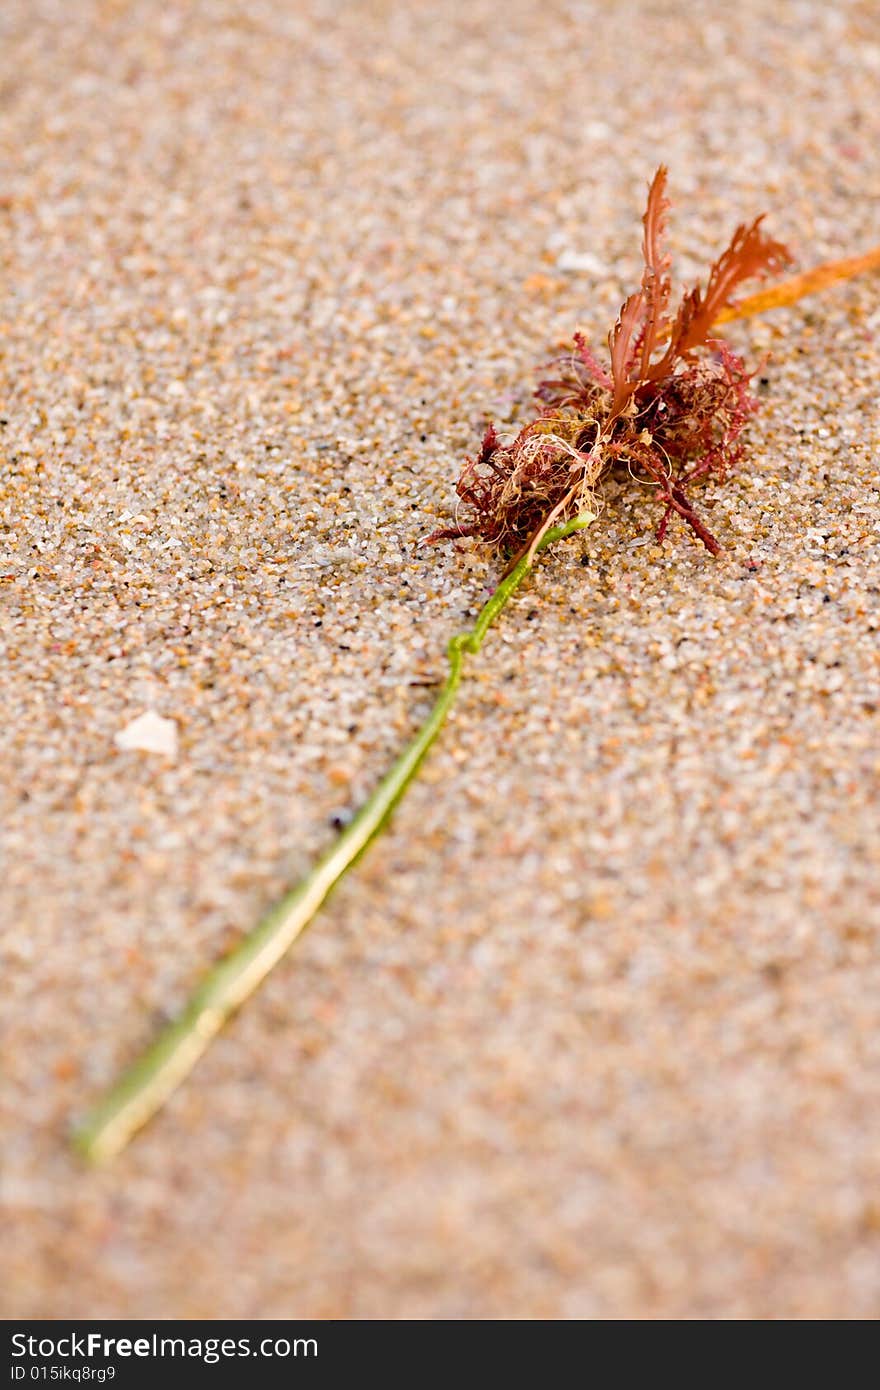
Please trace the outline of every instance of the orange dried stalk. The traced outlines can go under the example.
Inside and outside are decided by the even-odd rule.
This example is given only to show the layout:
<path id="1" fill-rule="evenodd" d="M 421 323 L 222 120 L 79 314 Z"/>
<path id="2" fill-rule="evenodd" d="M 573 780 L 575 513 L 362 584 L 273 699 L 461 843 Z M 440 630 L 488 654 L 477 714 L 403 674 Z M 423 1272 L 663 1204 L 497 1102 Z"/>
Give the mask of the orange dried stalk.
<path id="1" fill-rule="evenodd" d="M 692 485 L 710 476 L 723 477 L 742 455 L 740 436 L 757 403 L 749 390 L 750 374 L 741 358 L 712 331 L 718 324 L 790 303 L 825 285 L 880 264 L 880 248 L 863 256 L 827 264 L 734 304 L 732 299 L 745 281 L 777 271 L 792 259 L 787 248 L 762 231 L 763 218 L 738 226 L 727 248 L 711 267 L 705 290 L 698 284 L 684 294 L 673 317 L 670 313 L 670 258 L 665 248 L 667 170 L 661 165 L 651 185 L 643 221 L 643 272 L 639 289 L 625 300 L 609 337 L 609 364 L 605 368 L 577 333 L 570 352 L 556 362 L 557 375 L 539 384 L 540 413 L 507 445 L 490 426 L 476 458 L 467 460 L 456 487 L 461 505 L 456 525 L 433 532 L 429 541 L 475 535 L 514 557 L 533 553 L 550 526 L 595 508 L 595 492 L 609 472 L 623 467 L 651 484 L 664 509 L 656 534 L 662 541 L 672 516 L 678 514 L 714 555 L 721 547 L 694 510 L 689 494 Z"/>
<path id="2" fill-rule="evenodd" d="M 823 263 L 812 270 L 796 276 L 727 307 L 719 314 L 715 321 L 716 325 L 760 314 L 776 308 L 789 306 L 806 296 L 819 291 L 833 284 L 880 267 L 880 245 L 864 254 Z"/>

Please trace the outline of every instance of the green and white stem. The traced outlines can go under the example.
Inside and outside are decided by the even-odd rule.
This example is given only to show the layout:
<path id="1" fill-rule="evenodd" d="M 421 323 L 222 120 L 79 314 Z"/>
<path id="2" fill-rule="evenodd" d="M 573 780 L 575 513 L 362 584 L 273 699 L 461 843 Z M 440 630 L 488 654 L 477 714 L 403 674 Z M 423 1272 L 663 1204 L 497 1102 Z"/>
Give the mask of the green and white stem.
<path id="1" fill-rule="evenodd" d="M 183 1081 L 233 1012 L 252 994 L 306 928 L 342 877 L 379 833 L 413 779 L 443 725 L 457 693 L 466 656 L 477 654 L 487 631 L 531 569 L 533 554 L 523 556 L 483 606 L 472 629 L 453 637 L 448 646 L 449 673 L 433 707 L 419 731 L 368 800 L 307 877 L 282 898 L 222 961 L 211 969 L 180 1014 L 130 1068 L 74 1133 L 74 1144 L 89 1161 L 103 1162 L 118 1154 Z M 586 512 L 546 532 L 537 548 L 541 551 L 587 526 L 596 518 Z"/>

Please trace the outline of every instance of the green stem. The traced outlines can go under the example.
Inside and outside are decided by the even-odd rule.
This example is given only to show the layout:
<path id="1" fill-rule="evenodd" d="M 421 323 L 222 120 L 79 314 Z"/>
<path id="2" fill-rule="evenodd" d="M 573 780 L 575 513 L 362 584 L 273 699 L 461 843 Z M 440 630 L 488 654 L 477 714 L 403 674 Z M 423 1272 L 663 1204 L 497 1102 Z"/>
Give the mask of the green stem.
<path id="1" fill-rule="evenodd" d="M 82 1154 L 94 1162 L 106 1161 L 120 1151 L 138 1129 L 152 1117 L 192 1069 L 231 1014 L 248 998 L 307 926 L 341 878 L 380 831 L 411 781 L 442 727 L 459 687 L 465 655 L 477 653 L 488 629 L 531 568 L 527 554 L 501 582 L 481 610 L 473 628 L 452 638 L 448 646 L 449 676 L 424 724 L 360 811 L 306 878 L 281 899 L 227 957 L 212 968 L 179 1016 L 137 1060 L 75 1132 L 74 1142 Z M 590 524 L 594 517 L 586 513 L 548 532 L 541 542 L 540 551 Z"/>

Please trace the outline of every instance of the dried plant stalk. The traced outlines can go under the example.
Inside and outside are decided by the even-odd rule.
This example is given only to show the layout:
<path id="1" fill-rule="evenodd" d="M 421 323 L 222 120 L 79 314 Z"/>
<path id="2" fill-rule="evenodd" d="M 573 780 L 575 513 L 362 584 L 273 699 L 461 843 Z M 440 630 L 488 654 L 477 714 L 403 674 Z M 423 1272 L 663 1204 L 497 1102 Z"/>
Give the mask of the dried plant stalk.
<path id="1" fill-rule="evenodd" d="M 729 322 L 765 313 L 773 309 L 790 306 L 801 299 L 839 282 L 869 271 L 880 268 L 880 245 L 862 255 L 826 262 L 817 267 L 750 296 L 723 309 L 715 321 L 716 326 Z"/>
<path id="2" fill-rule="evenodd" d="M 152 1117 L 187 1076 L 231 1014 L 242 1005 L 303 932 L 336 885 L 380 831 L 412 781 L 445 722 L 461 681 L 465 657 L 477 654 L 489 628 L 525 578 L 533 561 L 525 555 L 484 604 L 472 629 L 454 636 L 448 646 L 449 675 L 424 724 L 358 814 L 306 878 L 281 900 L 205 978 L 178 1019 L 167 1027 L 77 1130 L 73 1139 L 80 1152 L 90 1161 L 105 1162 L 121 1151 L 133 1135 Z M 588 526 L 596 517 L 585 513 L 546 533 L 538 548 L 542 550 Z"/>

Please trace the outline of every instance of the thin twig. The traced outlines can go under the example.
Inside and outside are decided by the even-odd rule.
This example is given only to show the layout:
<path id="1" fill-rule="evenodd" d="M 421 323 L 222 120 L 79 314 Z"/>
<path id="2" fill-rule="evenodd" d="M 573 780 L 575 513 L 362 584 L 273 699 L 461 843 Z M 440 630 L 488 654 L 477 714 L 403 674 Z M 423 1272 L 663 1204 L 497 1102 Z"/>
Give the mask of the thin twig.
<path id="1" fill-rule="evenodd" d="M 203 980 L 178 1019 L 168 1026 L 75 1132 L 74 1141 L 81 1153 L 92 1162 L 106 1161 L 116 1155 L 180 1085 L 227 1020 L 255 990 L 309 924 L 336 885 L 380 831 L 411 782 L 444 723 L 460 683 L 465 656 L 477 654 L 488 629 L 531 569 L 531 557 L 527 554 L 501 582 L 481 610 L 473 628 L 452 638 L 448 646 L 449 674 L 437 700 L 419 731 L 367 802 L 308 876 L 286 895 Z M 539 546 L 542 550 L 590 524 L 595 518 L 587 512 L 546 533 Z"/>

